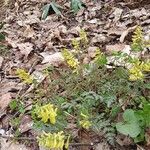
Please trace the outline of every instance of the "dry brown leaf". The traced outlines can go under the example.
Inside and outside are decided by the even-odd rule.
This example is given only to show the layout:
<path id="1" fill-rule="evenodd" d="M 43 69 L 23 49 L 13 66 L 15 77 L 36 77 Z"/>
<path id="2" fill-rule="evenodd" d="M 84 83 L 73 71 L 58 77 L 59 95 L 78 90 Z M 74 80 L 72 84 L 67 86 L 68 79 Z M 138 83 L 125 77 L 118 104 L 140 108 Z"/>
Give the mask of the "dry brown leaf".
<path id="1" fill-rule="evenodd" d="M 24 115 L 21 120 L 21 122 L 19 127 L 19 131 L 22 133 L 23 133 L 31 129 L 33 124 L 33 122 L 31 116 L 27 115 Z"/>
<path id="2" fill-rule="evenodd" d="M 94 58 L 96 54 L 96 49 L 97 51 L 98 47 L 92 46 L 93 47 L 89 47 L 87 50 L 88 52 L 88 56 L 92 58 Z"/>
<path id="3" fill-rule="evenodd" d="M 64 62 L 64 59 L 61 53 L 62 52 L 58 52 L 53 54 L 49 54 L 45 52 L 39 54 L 42 56 L 43 56 L 44 60 L 43 59 L 42 64 L 48 63 L 55 66 L 58 66 Z"/>
<path id="4" fill-rule="evenodd" d="M 27 38 L 32 38 L 35 34 L 34 30 L 32 30 L 34 29 L 29 26 L 31 25 L 27 25 L 27 26 L 24 32 L 23 31 L 23 36 Z"/>
<path id="5" fill-rule="evenodd" d="M 132 26 L 134 27 L 131 27 L 126 30 L 121 34 L 120 38 L 120 42 L 123 43 L 125 39 L 126 36 L 131 32 L 135 30 L 137 26 Z"/>
<path id="6" fill-rule="evenodd" d="M 0 69 L 1 69 L 3 62 L 4 58 L 0 56 Z"/>
<path id="7" fill-rule="evenodd" d="M 8 106 L 12 99 L 11 93 L 9 93 L 11 92 L 7 93 L 1 96 L 0 101 L 0 108 L 1 110 L 5 110 Z"/>
<path id="8" fill-rule="evenodd" d="M 113 13 L 114 17 L 115 15 L 114 22 L 117 22 L 120 18 L 123 11 L 123 9 L 117 8 L 115 8 L 115 11 Z"/>
<path id="9" fill-rule="evenodd" d="M 31 52 L 32 50 L 33 52 L 33 44 L 32 44 L 28 42 L 26 43 L 17 44 L 18 47 L 22 55 L 24 55 L 25 57 L 29 57 L 28 56 Z"/>
<path id="10" fill-rule="evenodd" d="M 95 150 L 110 150 L 108 143 L 104 142 L 103 142 L 101 143 L 100 143 L 95 146 Z"/>
<path id="11" fill-rule="evenodd" d="M 2 83 L 0 83 L 1 90 L 0 91 L 0 96 L 1 96 L 9 92 L 13 92 L 16 91 L 16 92 L 20 90 L 22 88 L 23 84 L 21 83 L 17 84 L 16 82 L 11 82 L 13 81 L 10 82 L 6 81 Z"/>
<path id="12" fill-rule="evenodd" d="M 29 148 L 25 147 L 25 145 L 14 143 L 10 142 L 12 141 L 7 141 L 7 139 L 2 138 L 0 139 L 1 143 L 1 150 L 29 150 Z"/>
<path id="13" fill-rule="evenodd" d="M 105 35 L 101 34 L 94 34 L 96 35 L 92 38 L 91 42 L 94 43 L 104 43 L 108 41 L 109 40 Z"/>
<path id="14" fill-rule="evenodd" d="M 124 49 L 126 45 L 124 44 L 116 44 L 114 45 L 106 45 L 106 53 L 111 54 L 114 52 L 119 52 L 124 50 L 122 49 Z"/>

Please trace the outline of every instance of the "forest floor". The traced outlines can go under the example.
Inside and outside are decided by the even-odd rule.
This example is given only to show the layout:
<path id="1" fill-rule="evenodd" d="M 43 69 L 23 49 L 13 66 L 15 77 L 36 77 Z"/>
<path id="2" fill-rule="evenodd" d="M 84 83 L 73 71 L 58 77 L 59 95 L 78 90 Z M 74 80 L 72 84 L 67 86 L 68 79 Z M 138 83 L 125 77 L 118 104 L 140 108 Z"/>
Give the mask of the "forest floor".
<path id="1" fill-rule="evenodd" d="M 43 12 L 43 7 L 51 2 L 48 0 L 16 0 L 4 9 L 6 12 L 0 12 L 1 23 L 4 26 L 0 29 L 0 33 L 6 37 L 0 41 L 0 144 L 1 150 L 44 150 L 44 148 L 38 145 L 35 139 L 39 132 L 33 128 L 34 121 L 31 111 L 35 105 L 35 99 L 41 98 L 43 102 L 51 96 L 50 92 L 46 93 L 48 87 L 47 82 L 47 75 L 43 74 L 43 70 L 50 66 L 58 69 L 62 67 L 64 62 L 61 53 L 62 49 L 66 48 L 70 49 L 72 39 L 76 38 L 80 38 L 79 34 L 81 29 L 86 32 L 88 39 L 88 54 L 84 55 L 82 59 L 86 62 L 90 62 L 92 58 L 94 48 L 98 48 L 109 57 L 112 53 L 112 51 L 118 52 L 125 51 L 129 51 L 132 40 L 132 36 L 137 26 L 141 27 L 143 32 L 143 36 L 148 42 L 150 39 L 150 5 L 148 1 L 144 1 L 137 2 L 133 1 L 97 0 L 81 0 L 84 4 L 80 10 L 75 15 L 70 8 L 70 0 L 58 0 L 55 2 L 61 6 L 61 14 L 56 14 L 52 8 L 48 11 Z M 85 129 L 79 129 L 72 121 L 69 125 L 73 133 L 74 138 L 70 144 L 69 149 L 72 150 L 121 150 L 150 150 L 150 128 L 146 129 L 146 134 L 149 140 L 137 144 L 128 136 L 117 134 L 115 138 L 115 144 L 112 145 L 106 141 L 103 135 L 97 135 L 92 132 Z M 41 86 L 45 93 L 41 97 L 35 92 L 35 88 L 33 84 L 26 84 L 17 76 L 16 71 L 20 68 L 36 78 L 38 83 L 36 87 Z M 58 91 L 62 95 L 66 93 L 61 88 L 56 86 L 51 89 L 53 91 Z M 145 59 L 150 59 L 150 47 L 144 49 L 146 54 Z M 150 99 L 150 92 L 146 91 L 146 96 Z M 131 104 L 127 104 L 121 108 L 125 108 Z M 58 73 L 53 77 L 57 79 Z"/>

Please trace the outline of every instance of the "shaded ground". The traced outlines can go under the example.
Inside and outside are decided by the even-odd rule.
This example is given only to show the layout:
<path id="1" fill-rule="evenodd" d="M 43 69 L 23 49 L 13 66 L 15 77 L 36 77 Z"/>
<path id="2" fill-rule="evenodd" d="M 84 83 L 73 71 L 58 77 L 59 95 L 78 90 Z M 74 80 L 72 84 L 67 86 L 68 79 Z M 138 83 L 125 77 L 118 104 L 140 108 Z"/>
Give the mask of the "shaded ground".
<path id="1" fill-rule="evenodd" d="M 59 66 L 59 59 L 50 56 L 55 53 L 60 52 L 63 47 L 70 47 L 71 39 L 79 36 L 78 31 L 83 28 L 87 33 L 90 40 L 90 46 L 97 46 L 105 52 L 109 54 L 113 48 L 119 51 L 125 48 L 131 41 L 131 34 L 137 25 L 141 25 L 143 29 L 145 38 L 150 39 L 150 6 L 148 1 L 141 1 L 140 5 L 134 1 L 126 1 L 126 3 L 119 1 L 116 2 L 107 0 L 99 1 L 101 0 L 83 0 L 87 8 L 82 9 L 75 15 L 71 12 L 69 7 L 70 3 L 67 1 L 58 0 L 57 3 L 63 7 L 61 17 L 54 14 L 49 15 L 45 20 L 41 20 L 42 11 L 42 7 L 50 1 L 45 0 L 26 0 L 22 1 L 16 1 L 13 6 L 9 7 L 3 15 L 4 21 L 5 23 L 1 31 L 6 34 L 6 40 L 4 44 L 9 47 L 2 52 L 0 52 L 0 105 L 0 116 L 1 122 L 0 124 L 1 132 L 13 132 L 8 121 L 11 116 L 7 111 L 8 103 L 4 100 L 14 98 L 19 95 L 27 97 L 26 105 L 30 104 L 30 98 L 26 95 L 30 92 L 30 87 L 24 86 L 16 76 L 15 73 L 16 68 L 23 68 L 27 70 L 32 74 L 33 72 L 38 74 L 40 72 L 50 64 L 55 66 Z M 100 145 L 96 144 L 95 149 L 100 150 L 110 149 L 119 150 L 135 150 L 133 149 L 141 150 L 135 145 L 130 144 L 130 140 L 123 137 L 123 140 L 118 142 L 116 147 L 113 148 L 106 144 L 104 140 L 100 140 L 101 144 Z M 34 135 L 31 130 L 27 133 L 30 128 L 25 126 L 22 130 L 25 130 L 21 133 L 29 136 Z M 31 149 L 38 149 L 36 143 L 30 145 Z M 83 149 L 81 145 L 70 149 Z M 93 149 L 88 147 L 84 148 L 85 149 Z M 3 141 L 2 144 L 5 143 L 7 141 Z M 7 148 L 2 148 L 3 150 Z M 27 120 L 27 122 L 31 119 Z"/>

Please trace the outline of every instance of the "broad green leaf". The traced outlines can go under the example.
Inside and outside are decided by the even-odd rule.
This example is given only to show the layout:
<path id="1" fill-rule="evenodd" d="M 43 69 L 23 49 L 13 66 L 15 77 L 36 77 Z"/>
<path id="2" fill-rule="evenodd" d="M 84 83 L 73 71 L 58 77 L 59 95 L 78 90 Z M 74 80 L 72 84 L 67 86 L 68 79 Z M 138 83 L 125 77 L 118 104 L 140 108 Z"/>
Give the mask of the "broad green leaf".
<path id="1" fill-rule="evenodd" d="M 125 135 L 128 135 L 133 138 L 137 137 L 140 133 L 141 132 L 141 128 L 139 124 L 138 119 L 135 114 L 135 113 L 132 109 L 128 109 L 124 112 L 123 116 L 124 122 L 120 122 L 116 124 L 116 127 L 119 132 Z"/>
<path id="2" fill-rule="evenodd" d="M 125 135 L 129 135 L 130 137 L 134 138 L 138 136 L 140 134 L 141 130 L 140 125 L 139 127 L 138 123 L 125 123 L 119 122 L 121 123 L 117 123 L 116 126 L 117 130 L 121 133 Z"/>
<path id="3" fill-rule="evenodd" d="M 132 109 L 128 109 L 124 112 L 123 117 L 124 121 L 129 122 L 127 123 L 137 122 L 138 121 L 133 110 Z"/>

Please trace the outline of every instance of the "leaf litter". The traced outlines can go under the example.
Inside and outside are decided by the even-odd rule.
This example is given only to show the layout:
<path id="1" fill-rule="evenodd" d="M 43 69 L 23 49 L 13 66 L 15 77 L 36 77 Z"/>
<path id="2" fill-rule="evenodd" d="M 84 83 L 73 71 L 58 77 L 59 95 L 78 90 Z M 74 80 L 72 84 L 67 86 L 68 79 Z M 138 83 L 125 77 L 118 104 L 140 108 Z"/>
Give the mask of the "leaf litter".
<path id="1" fill-rule="evenodd" d="M 5 24 L 1 30 L 6 34 L 6 42 L 8 47 L 10 47 L 10 53 L 9 58 L 0 56 L 0 71 L 1 79 L 0 83 L 1 87 L 0 94 L 0 111 L 3 111 L 2 116 L 9 114 L 8 107 L 9 109 L 9 104 L 12 100 L 12 94 L 16 95 L 20 94 L 26 97 L 27 101 L 30 101 L 30 97 L 26 96 L 34 89 L 33 85 L 25 88 L 15 76 L 11 68 L 22 68 L 27 69 L 31 75 L 38 79 L 39 84 L 45 81 L 46 77 L 42 74 L 42 70 L 46 68 L 50 64 L 60 68 L 64 60 L 60 52 L 64 45 L 70 46 L 71 39 L 79 36 L 77 32 L 81 29 L 85 29 L 90 39 L 90 46 L 88 50 L 88 56 L 84 57 L 85 62 L 89 62 L 95 55 L 94 51 L 95 47 L 100 48 L 107 53 L 110 54 L 114 51 L 123 51 L 126 53 L 130 53 L 130 48 L 129 44 L 131 41 L 131 34 L 134 30 L 138 22 L 142 25 L 145 38 L 150 41 L 149 30 L 150 32 L 150 23 L 149 19 L 150 15 L 150 7 L 146 6 L 141 7 L 137 6 L 135 9 L 134 2 L 130 3 L 127 0 L 127 3 L 120 2 L 114 3 L 114 1 L 91 1 L 89 0 L 79 1 L 72 0 L 71 2 L 59 0 L 55 3 L 50 3 L 46 0 L 38 1 L 30 0 L 16 1 L 14 4 L 14 9 L 10 9 L 4 19 Z M 24 114 L 22 117 L 21 123 L 19 129 L 23 135 L 25 133 L 31 134 L 32 128 L 32 121 L 29 116 Z M 20 148 L 25 149 L 23 145 L 16 145 L 7 143 L 5 138 L 1 138 L 2 150 L 6 149 L 5 145 L 10 145 L 11 150 L 15 147 L 16 150 Z M 102 140 L 95 149 L 110 149 L 110 147 Z M 71 5 L 72 9 L 76 15 L 71 13 L 67 8 Z M 149 130 L 147 133 L 147 141 L 149 141 Z M 45 11 L 42 11 L 43 6 L 46 6 Z M 49 13 L 52 8 L 55 13 Z M 12 132 L 10 127 L 7 132 Z M 130 147 L 131 143 L 130 141 L 128 145 Z M 5 60 L 8 64 L 4 64 Z M 87 140 L 89 143 L 89 136 Z M 4 125 L 0 128 L 3 129 Z"/>

